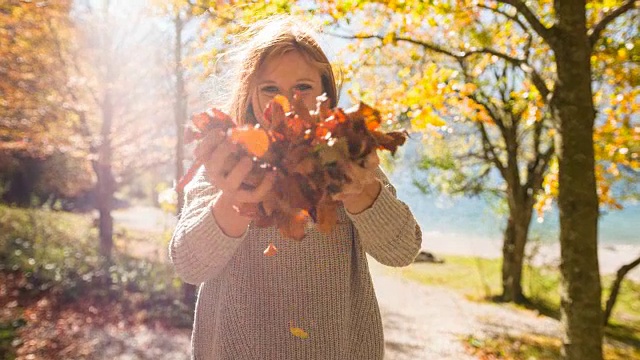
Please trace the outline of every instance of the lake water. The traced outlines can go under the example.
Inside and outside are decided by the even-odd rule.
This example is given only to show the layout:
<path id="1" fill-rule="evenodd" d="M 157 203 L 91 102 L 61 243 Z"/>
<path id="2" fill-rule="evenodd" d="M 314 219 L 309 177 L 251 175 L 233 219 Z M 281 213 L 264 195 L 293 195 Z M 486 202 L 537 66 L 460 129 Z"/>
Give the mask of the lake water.
<path id="1" fill-rule="evenodd" d="M 439 196 L 425 195 L 412 184 L 412 177 L 406 172 L 399 169 L 389 174 L 392 182 L 397 188 L 398 196 L 410 206 L 424 231 L 433 234 L 444 234 L 448 237 L 467 238 L 471 241 L 476 240 L 501 240 L 506 220 L 505 215 L 499 215 L 486 200 L 479 198 L 453 198 L 445 196 Z M 633 244 L 640 245 L 640 204 L 626 204 L 623 210 L 609 212 L 601 216 L 599 224 L 599 242 L 603 245 Z M 557 209 L 546 213 L 543 223 L 539 223 L 533 218 L 531 230 L 532 238 L 538 237 L 542 242 L 558 242 L 559 226 Z"/>

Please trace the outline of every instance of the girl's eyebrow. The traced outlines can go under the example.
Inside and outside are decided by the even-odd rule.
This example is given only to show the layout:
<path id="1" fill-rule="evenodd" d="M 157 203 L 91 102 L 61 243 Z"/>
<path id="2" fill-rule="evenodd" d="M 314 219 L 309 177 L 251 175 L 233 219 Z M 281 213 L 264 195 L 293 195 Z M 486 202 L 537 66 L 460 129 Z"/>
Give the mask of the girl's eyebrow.
<path id="1" fill-rule="evenodd" d="M 268 84 L 276 85 L 278 84 L 274 81 L 270 80 L 264 80 L 259 83 L 260 86 Z M 315 83 L 315 81 L 309 78 L 301 78 L 295 81 L 298 82 L 302 82 L 300 81 Z"/>

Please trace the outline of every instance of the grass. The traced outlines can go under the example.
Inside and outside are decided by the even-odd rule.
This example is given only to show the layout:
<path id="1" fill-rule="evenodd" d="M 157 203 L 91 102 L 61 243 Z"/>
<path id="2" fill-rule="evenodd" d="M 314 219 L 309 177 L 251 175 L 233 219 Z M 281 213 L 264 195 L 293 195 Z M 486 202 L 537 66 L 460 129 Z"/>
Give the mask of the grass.
<path id="1" fill-rule="evenodd" d="M 540 359 L 549 360 L 562 359 L 561 354 L 561 339 L 535 334 L 527 334 L 522 336 L 515 336 L 503 335 L 489 338 L 479 339 L 472 336 L 465 339 L 465 346 L 469 352 L 477 356 L 481 359 L 528 360 L 533 360 Z M 636 348 L 619 344 L 605 343 L 604 350 L 604 359 L 619 360 L 637 359 L 640 355 L 640 351 Z"/>
<path id="2" fill-rule="evenodd" d="M 458 256 L 445 256 L 445 264 L 417 263 L 405 268 L 388 270 L 404 277 L 424 284 L 447 287 L 456 290 L 473 301 L 484 301 L 492 299 L 501 293 L 501 260 Z M 627 279 L 623 283 L 609 325 L 605 328 L 606 340 L 609 345 L 605 349 L 608 359 L 619 359 L 640 358 L 640 284 Z M 536 267 L 526 266 L 523 275 L 523 289 L 527 298 L 531 300 L 531 308 L 543 315 L 559 319 L 560 298 L 559 293 L 560 277 L 559 270 L 554 267 Z M 484 350 L 494 351 L 493 357 L 503 353 L 503 359 L 551 359 L 560 358 L 553 354 L 559 354 L 560 344 L 558 340 L 530 336 L 523 338 L 497 338 L 482 341 Z M 603 276 L 603 307 L 609 294 L 613 276 Z"/>
<path id="3" fill-rule="evenodd" d="M 149 248 L 166 248 L 167 236 L 132 232 L 116 228 L 114 239 L 115 244 L 114 253 L 110 261 L 98 255 L 98 234 L 92 223 L 92 216 L 36 209 L 20 209 L 0 205 L 0 279 L 26 279 L 17 286 L 13 286 L 19 293 L 16 299 L 21 299 L 19 308 L 39 298 L 46 297 L 53 298 L 61 304 L 84 303 L 95 298 L 94 303 L 107 305 L 117 303 L 125 313 L 140 317 L 144 313 L 144 321 L 161 321 L 172 326 L 190 327 L 192 322 L 191 304 L 185 304 L 183 300 L 182 282 L 177 278 L 174 271 L 166 261 L 161 261 L 162 254 Z M 0 353 L 10 354 L 14 351 L 16 338 L 25 324 L 17 311 L 11 316 L 0 314 Z M 0 285 L 6 289 L 12 287 L 6 282 Z M 7 299 L 2 299 L 0 305 L 5 307 Z"/>

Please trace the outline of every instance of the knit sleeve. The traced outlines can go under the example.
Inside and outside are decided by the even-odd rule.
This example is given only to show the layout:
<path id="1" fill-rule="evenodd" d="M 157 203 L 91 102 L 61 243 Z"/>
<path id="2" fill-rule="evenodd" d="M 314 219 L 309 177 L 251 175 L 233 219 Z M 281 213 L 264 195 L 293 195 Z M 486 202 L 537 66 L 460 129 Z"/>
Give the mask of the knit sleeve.
<path id="1" fill-rule="evenodd" d="M 399 267 L 411 264 L 421 249 L 422 237 L 422 232 L 411 211 L 407 205 L 396 197 L 396 191 L 382 170 L 378 169 L 376 174 L 382 183 L 381 191 L 371 207 L 358 214 L 347 213 L 354 224 L 364 250 L 384 265 Z"/>
<path id="2" fill-rule="evenodd" d="M 170 258 L 179 276 L 187 283 L 198 284 L 215 277 L 219 275 L 242 243 L 248 232 L 237 238 L 227 236 L 218 225 L 212 213 L 212 207 L 218 199 L 221 193 L 212 184 L 208 182 L 204 174 L 204 168 L 201 168 L 195 177 L 185 189 L 185 203 L 179 220 L 174 231 L 169 247 Z"/>

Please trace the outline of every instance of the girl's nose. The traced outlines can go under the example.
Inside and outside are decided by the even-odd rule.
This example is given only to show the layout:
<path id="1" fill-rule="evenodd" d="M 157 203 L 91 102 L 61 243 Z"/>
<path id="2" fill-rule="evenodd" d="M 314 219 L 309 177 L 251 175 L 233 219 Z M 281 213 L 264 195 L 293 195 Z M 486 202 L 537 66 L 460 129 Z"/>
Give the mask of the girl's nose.
<path id="1" fill-rule="evenodd" d="M 289 102 L 293 102 L 295 93 L 295 90 L 290 90 L 287 95 L 286 95 L 289 101 Z"/>

